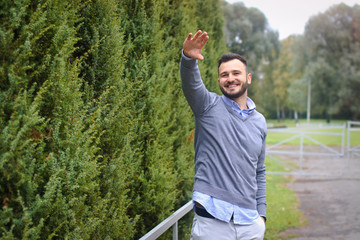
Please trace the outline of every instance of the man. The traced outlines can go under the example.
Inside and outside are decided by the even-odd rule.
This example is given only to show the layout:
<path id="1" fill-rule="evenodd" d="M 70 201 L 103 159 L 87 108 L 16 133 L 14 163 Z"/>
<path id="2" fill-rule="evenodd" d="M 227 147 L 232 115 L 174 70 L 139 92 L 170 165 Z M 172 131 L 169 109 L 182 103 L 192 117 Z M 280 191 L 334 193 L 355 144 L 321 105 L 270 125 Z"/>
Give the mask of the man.
<path id="1" fill-rule="evenodd" d="M 201 52 L 209 38 L 206 32 L 199 31 L 193 36 L 191 32 L 184 41 L 180 68 L 183 92 L 195 116 L 195 172 L 193 198 L 195 215 L 190 239 L 218 240 L 245 239 L 263 239 L 265 230 L 266 210 L 266 189 L 265 166 L 264 162 L 265 156 L 266 124 L 264 117 L 255 110 L 255 104 L 247 95 L 247 87 L 251 82 L 251 73 L 248 73 L 246 60 L 237 54 L 224 54 L 219 61 L 218 72 L 218 82 L 223 95 L 220 96 L 207 90 L 202 81 L 197 62 L 204 59 Z"/>

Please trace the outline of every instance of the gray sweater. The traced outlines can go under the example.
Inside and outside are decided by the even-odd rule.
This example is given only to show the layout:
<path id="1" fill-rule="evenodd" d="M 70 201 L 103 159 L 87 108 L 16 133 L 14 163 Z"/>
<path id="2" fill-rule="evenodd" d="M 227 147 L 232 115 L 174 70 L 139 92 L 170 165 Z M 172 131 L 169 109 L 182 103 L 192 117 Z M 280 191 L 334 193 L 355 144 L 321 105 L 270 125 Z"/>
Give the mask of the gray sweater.
<path id="1" fill-rule="evenodd" d="M 257 209 L 260 215 L 266 217 L 266 184 L 264 159 L 265 159 L 266 124 L 264 116 L 255 110 L 247 118 L 243 118 L 225 104 L 220 96 L 207 90 L 201 79 L 200 72 L 198 67 L 197 60 L 181 58 L 180 70 L 182 82 L 182 88 L 185 96 L 195 116 L 195 166 L 194 189 L 196 191 L 201 192 L 244 208 Z"/>

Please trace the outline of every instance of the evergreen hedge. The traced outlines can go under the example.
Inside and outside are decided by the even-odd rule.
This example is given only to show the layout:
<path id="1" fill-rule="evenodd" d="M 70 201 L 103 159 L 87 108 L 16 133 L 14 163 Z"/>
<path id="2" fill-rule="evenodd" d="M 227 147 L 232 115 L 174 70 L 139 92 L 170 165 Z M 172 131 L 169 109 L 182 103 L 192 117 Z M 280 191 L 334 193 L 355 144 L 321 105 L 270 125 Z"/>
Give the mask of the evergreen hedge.
<path id="1" fill-rule="evenodd" d="M 51 0 L 1 0 L 0 5 L 0 139 L 0 176 L 1 186 L 0 239 L 137 239 L 159 223 L 191 198 L 193 175 L 193 141 L 194 125 L 191 112 L 181 92 L 179 73 L 180 50 L 188 32 L 194 32 L 199 28 L 207 30 L 212 39 L 206 47 L 206 59 L 199 65 L 210 90 L 217 91 L 217 70 L 216 61 L 225 50 L 221 4 L 220 0 L 152 0 L 73 0 L 69 1 Z"/>

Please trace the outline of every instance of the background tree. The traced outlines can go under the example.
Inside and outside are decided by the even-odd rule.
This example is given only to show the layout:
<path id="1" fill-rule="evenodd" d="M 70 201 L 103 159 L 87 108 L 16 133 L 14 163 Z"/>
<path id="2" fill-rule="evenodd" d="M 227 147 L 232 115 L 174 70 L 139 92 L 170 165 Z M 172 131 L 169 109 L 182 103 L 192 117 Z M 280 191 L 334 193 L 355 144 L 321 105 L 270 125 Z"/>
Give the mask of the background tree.
<path id="1" fill-rule="evenodd" d="M 301 56 L 294 57 L 294 52 L 300 36 L 290 36 L 281 42 L 281 50 L 272 73 L 276 76 L 274 83 L 274 89 L 273 93 L 276 100 L 276 106 L 277 118 L 278 120 L 283 119 L 287 117 L 293 117 L 290 115 L 286 116 L 286 111 L 290 110 L 294 112 L 294 118 L 298 118 L 298 112 L 303 112 L 307 110 L 302 106 L 306 106 L 306 92 L 301 89 L 305 89 L 303 88 L 301 79 L 303 72 L 298 70 L 295 66 L 295 60 Z"/>
<path id="2" fill-rule="evenodd" d="M 224 14 L 226 18 L 226 22 L 227 44 L 231 52 L 234 52 L 244 56 L 248 59 L 250 68 L 253 71 L 257 70 L 256 66 L 258 66 L 261 62 L 263 57 L 267 52 L 266 44 L 267 44 L 265 31 L 269 29 L 267 25 L 267 20 L 264 14 L 256 8 L 247 8 L 243 3 L 239 2 L 240 3 L 226 4 L 224 8 Z"/>
<path id="3" fill-rule="evenodd" d="M 273 47 L 271 48 L 269 44 L 269 50 L 268 54 L 263 57 L 263 60 L 258 68 L 259 69 L 252 74 L 255 76 L 255 80 L 252 84 L 251 88 L 254 93 L 254 97 L 253 97 L 257 104 L 257 109 L 261 112 L 268 118 L 276 118 L 276 97 L 274 93 L 276 76 L 273 71 L 276 67 L 277 59 L 280 51 L 281 45 L 278 39 L 278 34 L 270 31 L 267 35 L 268 40 Z"/>
<path id="4" fill-rule="evenodd" d="M 134 223 L 137 217 L 127 215 L 127 209 L 130 202 L 127 193 L 129 175 L 124 163 L 119 166 L 109 160 L 100 151 L 100 139 L 104 132 L 102 128 L 108 91 L 99 91 L 95 94 L 81 76 L 82 64 L 90 52 L 95 51 L 101 41 L 94 43 L 92 38 L 81 46 L 80 30 L 85 17 L 94 16 L 92 24 L 98 24 L 95 18 L 102 14 L 102 20 L 109 20 L 113 26 L 118 24 L 118 17 L 110 20 L 110 16 L 116 16 L 117 6 L 114 1 L 96 2 L 99 8 L 86 15 L 87 6 L 80 1 L 67 2 L 51 1 L 26 1 L 22 2 L 8 2 L 1 7 L 2 26 L 2 40 L 1 52 L 4 63 L 1 70 L 1 156 L 0 175 L 2 179 L 1 198 L 4 202 L 0 214 L 0 234 L 3 238 L 16 239 L 29 238 L 33 239 L 62 238 L 102 239 L 106 237 L 127 239 L 135 235 Z M 122 42 L 121 30 L 112 29 L 114 34 L 109 37 L 108 41 Z M 75 50 L 84 48 L 84 54 L 79 55 Z M 104 174 L 113 178 L 103 181 Z M 121 48 L 116 48 L 113 44 L 113 50 L 123 52 Z M 109 19 L 105 17 L 104 12 L 109 13 Z M 117 61 L 121 70 L 121 61 Z"/>
<path id="5" fill-rule="evenodd" d="M 343 4 L 335 5 L 324 13 L 312 17 L 307 24 L 304 36 L 293 37 L 293 43 L 283 42 L 281 46 L 277 34 L 268 27 L 265 16 L 258 10 L 254 8 L 246 8 L 243 3 L 228 4 L 224 2 L 224 11 L 226 22 L 225 28 L 227 43 L 230 51 L 239 53 L 248 58 L 254 81 L 249 89 L 249 93 L 257 104 L 257 108 L 269 118 L 280 118 L 282 111 L 284 117 L 286 110 L 290 108 L 298 112 L 304 112 L 304 104 L 307 96 L 306 87 L 309 81 L 312 85 L 312 116 L 319 117 L 326 117 L 329 121 L 331 117 L 358 119 L 359 103 L 350 101 L 359 93 L 359 26 L 359 4 L 352 7 Z M 295 92 L 300 86 L 301 92 Z M 282 51 L 279 56 L 280 48 Z"/>
<path id="6" fill-rule="evenodd" d="M 312 105 L 314 112 L 325 115 L 329 121 L 333 115 L 340 114 L 341 109 L 346 109 L 351 114 L 353 119 L 357 119 L 359 104 L 357 101 L 350 103 L 349 99 L 359 93 L 359 72 L 360 68 L 359 47 L 359 27 L 360 23 L 359 16 L 360 6 L 356 4 L 353 8 L 343 4 L 339 4 L 332 7 L 324 13 L 318 15 L 311 18 L 307 23 L 304 36 L 307 43 L 305 48 L 308 64 L 304 76 L 311 79 L 312 85 Z"/>
<path id="7" fill-rule="evenodd" d="M 293 73 L 294 81 L 290 85 L 287 90 L 288 94 L 288 99 L 289 107 L 294 110 L 296 115 L 300 113 L 306 113 L 307 109 L 308 80 L 304 77 L 304 73 L 307 63 L 307 56 L 305 51 L 304 51 L 306 43 L 303 35 L 291 36 L 292 42 L 290 50 L 292 52 L 291 69 L 292 75 Z"/>

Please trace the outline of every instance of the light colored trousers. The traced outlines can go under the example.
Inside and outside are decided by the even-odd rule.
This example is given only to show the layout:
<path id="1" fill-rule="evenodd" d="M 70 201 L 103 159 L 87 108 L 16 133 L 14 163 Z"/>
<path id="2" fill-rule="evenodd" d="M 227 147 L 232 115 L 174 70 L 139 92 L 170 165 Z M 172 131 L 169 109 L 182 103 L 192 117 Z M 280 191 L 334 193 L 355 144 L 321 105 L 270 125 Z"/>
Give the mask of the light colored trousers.
<path id="1" fill-rule="evenodd" d="M 261 240 L 264 238 L 265 228 L 265 224 L 260 217 L 250 225 L 239 225 L 232 222 L 227 223 L 216 219 L 207 218 L 199 216 L 195 214 L 192 227 L 190 240 Z"/>

